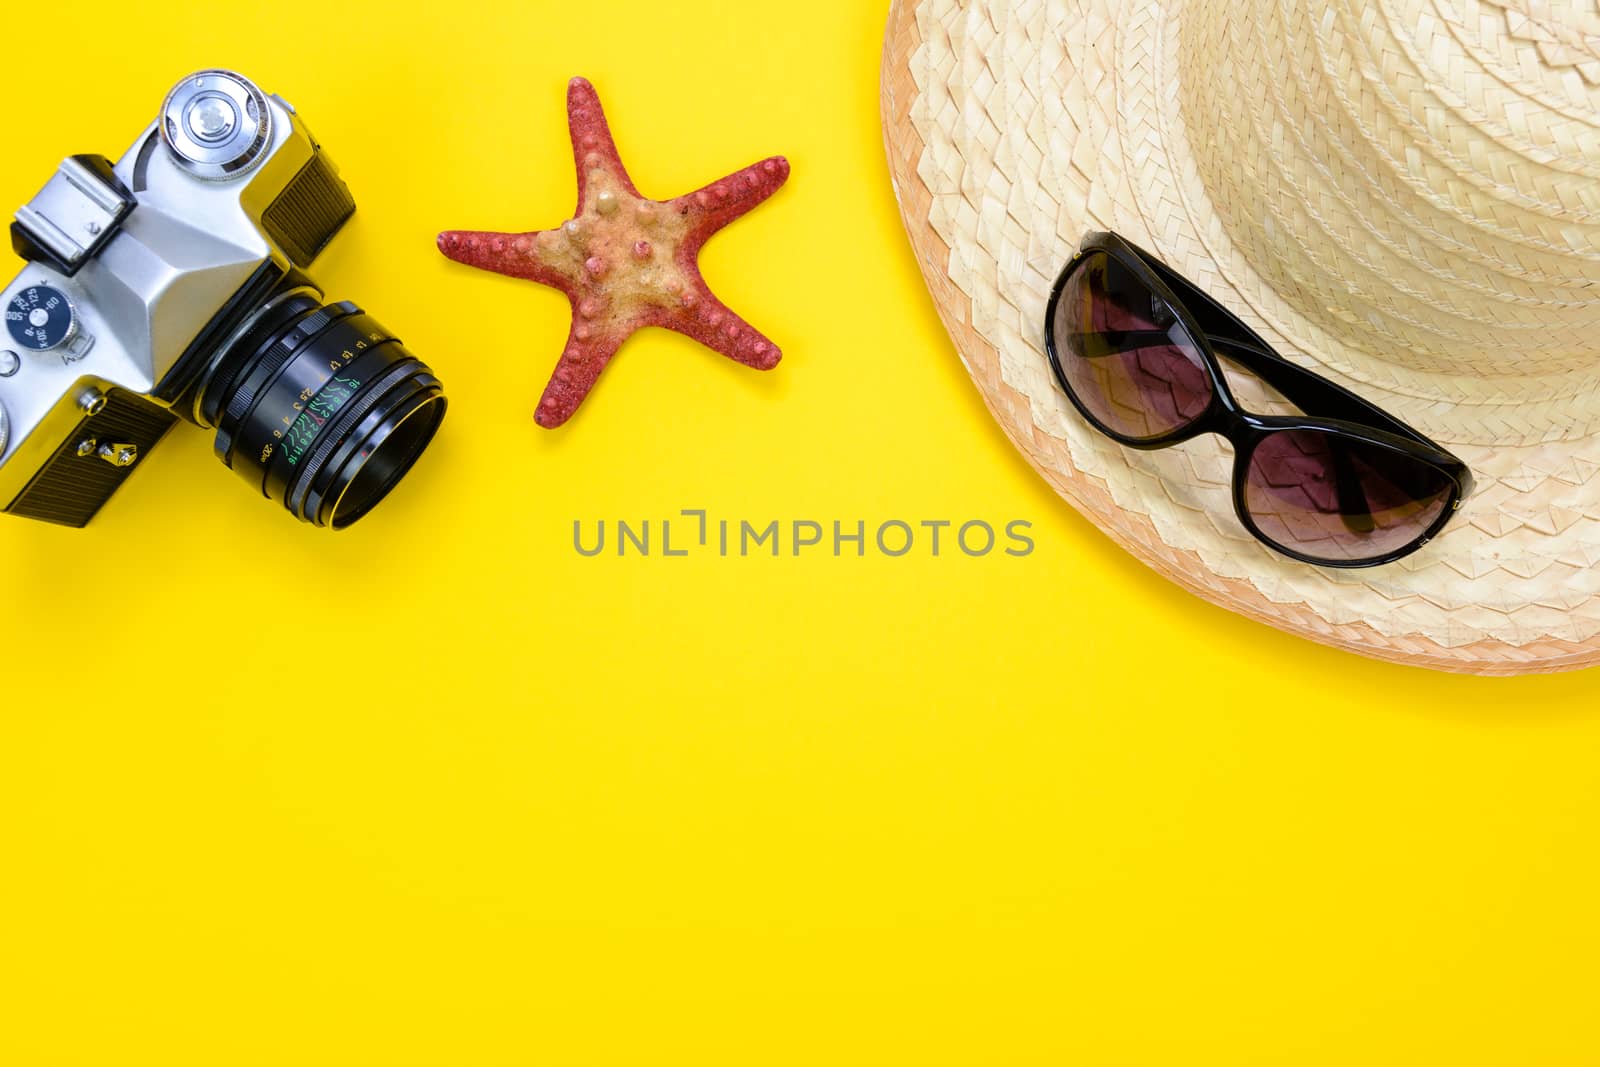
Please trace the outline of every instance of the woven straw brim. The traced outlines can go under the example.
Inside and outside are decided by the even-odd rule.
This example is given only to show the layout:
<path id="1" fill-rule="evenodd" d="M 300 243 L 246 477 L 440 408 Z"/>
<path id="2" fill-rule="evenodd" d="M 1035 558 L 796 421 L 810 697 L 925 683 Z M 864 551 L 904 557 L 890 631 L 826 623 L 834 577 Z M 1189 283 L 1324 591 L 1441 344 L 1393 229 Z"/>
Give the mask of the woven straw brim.
<path id="1" fill-rule="evenodd" d="M 1582 348 L 1583 299 L 1568 300 L 1553 312 L 1572 335 L 1518 373 L 1489 374 L 1472 359 L 1503 357 L 1487 334 L 1453 367 L 1431 359 L 1422 343 L 1416 359 L 1374 359 L 1369 339 L 1302 312 L 1232 241 L 1186 141 L 1175 87 L 1181 59 L 1171 10 L 1097 0 L 1060 4 L 897 0 L 891 10 L 883 68 L 883 115 L 888 153 L 905 223 L 935 303 L 988 407 L 1026 457 L 1069 502 L 1150 567 L 1207 600 L 1291 632 L 1369 656 L 1458 672 L 1510 674 L 1565 670 L 1600 663 L 1600 398 Z M 1240 314 L 1285 354 L 1350 386 L 1450 446 L 1472 466 L 1480 488 L 1444 534 L 1414 557 L 1369 571 L 1337 571 L 1294 563 L 1264 548 L 1240 527 L 1229 502 L 1231 455 L 1211 436 L 1153 454 L 1123 449 L 1087 428 L 1054 384 L 1042 350 L 1043 311 L 1054 276 L 1090 229 L 1113 229 L 1142 244 Z M 1546 247 L 1528 275 L 1568 272 L 1563 283 L 1600 301 L 1586 230 L 1572 253 Z M 1600 138 L 1579 144 L 1571 188 L 1542 191 L 1569 200 L 1588 225 L 1600 162 Z M 1442 327 L 1401 301 L 1427 300 L 1426 287 L 1402 286 L 1397 302 L 1360 328 L 1437 334 Z M 1248 381 L 1234 381 L 1246 406 L 1272 408 L 1275 399 Z M 1142 79 L 1152 88 L 1137 99 L 1117 90 Z M 1470 315 L 1455 314 L 1449 328 L 1474 329 Z"/>

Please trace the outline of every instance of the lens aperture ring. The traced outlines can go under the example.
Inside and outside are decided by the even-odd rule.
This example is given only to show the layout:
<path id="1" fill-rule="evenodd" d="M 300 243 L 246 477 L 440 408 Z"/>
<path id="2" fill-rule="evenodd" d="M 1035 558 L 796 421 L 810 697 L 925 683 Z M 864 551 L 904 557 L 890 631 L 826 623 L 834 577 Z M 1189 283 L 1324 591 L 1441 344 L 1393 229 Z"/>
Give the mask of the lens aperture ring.
<path id="1" fill-rule="evenodd" d="M 228 422 L 236 422 L 244 418 L 264 382 L 277 372 L 302 344 L 317 339 L 318 334 L 346 315 L 358 315 L 361 309 L 348 301 L 319 308 L 294 324 L 294 328 L 278 338 L 231 397 L 221 418 Z"/>
<path id="2" fill-rule="evenodd" d="M 275 345 L 261 358 L 261 368 L 247 373 L 237 387 L 241 394 L 249 393 L 248 402 L 234 396 L 218 428 L 216 450 L 231 468 L 235 455 L 258 456 L 263 466 L 296 424 L 299 413 L 353 361 L 373 348 L 396 341 L 374 320 L 357 309 L 309 330 L 298 324 L 284 339 L 300 338 L 284 356 L 281 344 Z"/>
<path id="3" fill-rule="evenodd" d="M 384 341 L 366 348 L 340 370 L 332 372 L 313 396 L 299 402 L 291 424 L 285 428 L 280 418 L 272 428 L 270 451 L 264 448 L 264 494 L 277 499 L 307 470 L 314 470 L 322 466 L 331 441 L 339 439 L 348 430 L 348 416 L 363 409 L 365 399 L 378 385 L 396 356 L 388 350 L 398 345 L 396 341 Z M 307 387 L 301 395 L 313 391 Z"/>
<path id="4" fill-rule="evenodd" d="M 239 382 L 228 403 L 219 425 L 236 424 L 243 419 L 267 384 L 299 348 L 317 339 L 320 334 L 340 319 L 360 313 L 360 309 L 349 301 L 313 310 L 279 337 L 247 373 L 243 381 Z"/>

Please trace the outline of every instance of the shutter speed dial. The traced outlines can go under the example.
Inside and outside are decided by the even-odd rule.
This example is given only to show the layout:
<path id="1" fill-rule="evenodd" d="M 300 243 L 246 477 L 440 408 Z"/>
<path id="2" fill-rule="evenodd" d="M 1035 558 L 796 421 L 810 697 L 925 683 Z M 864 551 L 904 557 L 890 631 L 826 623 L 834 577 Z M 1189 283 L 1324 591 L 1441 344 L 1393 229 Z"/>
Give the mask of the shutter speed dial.
<path id="1" fill-rule="evenodd" d="M 69 298 L 60 290 L 48 285 L 38 285 L 22 289 L 6 304 L 5 315 L 7 331 L 15 344 L 32 351 L 46 351 L 70 342 L 78 333 L 78 316 Z"/>

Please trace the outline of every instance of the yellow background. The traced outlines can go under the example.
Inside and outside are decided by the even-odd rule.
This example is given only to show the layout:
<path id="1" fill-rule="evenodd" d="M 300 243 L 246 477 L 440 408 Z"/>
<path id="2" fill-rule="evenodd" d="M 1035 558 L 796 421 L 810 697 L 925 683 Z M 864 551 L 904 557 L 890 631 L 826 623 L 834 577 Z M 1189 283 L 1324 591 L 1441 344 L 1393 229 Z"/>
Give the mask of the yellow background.
<path id="1" fill-rule="evenodd" d="M 65 153 L 124 150 L 180 74 L 229 65 L 292 99 L 341 167 L 362 208 L 315 270 L 331 296 L 358 299 L 439 371 L 452 402 L 441 437 L 389 503 L 341 536 L 297 525 L 216 463 L 207 435 L 181 425 L 88 531 L 2 521 L 4 713 L 0 718 L 0 1064 L 85 1064 L 1570 1064 L 1600 1063 L 1596 962 L 1600 955 L 1600 673 L 1494 682 L 1379 665 L 1284 636 L 1188 598 L 1123 555 L 1050 493 L 995 428 L 939 326 L 898 223 L 876 117 L 883 2 L 120 4 L 80 1 L 9 16 L 0 205 L 25 202 Z M 790 186 L 706 249 L 712 288 L 787 351 L 780 369 L 763 376 L 659 331 L 629 343 L 568 429 L 546 434 L 530 419 L 568 323 L 559 294 L 448 263 L 432 247 L 437 229 L 551 227 L 573 208 L 563 89 L 575 73 L 596 82 L 636 182 L 667 198 L 778 151 L 795 165 Z M 1033 521 L 1032 557 L 582 559 L 570 547 L 573 520 L 660 519 L 694 506 L 728 518 Z"/>

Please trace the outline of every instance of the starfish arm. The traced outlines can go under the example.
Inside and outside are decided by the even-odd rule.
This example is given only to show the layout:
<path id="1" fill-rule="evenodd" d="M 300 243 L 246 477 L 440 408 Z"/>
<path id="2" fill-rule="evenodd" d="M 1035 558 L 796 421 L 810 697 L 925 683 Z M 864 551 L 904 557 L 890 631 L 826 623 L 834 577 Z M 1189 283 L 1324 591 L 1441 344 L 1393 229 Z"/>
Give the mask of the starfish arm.
<path id="1" fill-rule="evenodd" d="M 689 241 L 697 247 L 733 221 L 752 210 L 771 196 L 787 182 L 791 168 L 786 158 L 779 156 L 761 161 L 673 201 L 673 205 L 690 221 Z"/>
<path id="2" fill-rule="evenodd" d="M 761 370 L 773 369 L 781 359 L 781 352 L 777 346 L 701 286 L 691 307 L 659 321 L 659 325 L 685 335 L 737 362 Z"/>
<path id="3" fill-rule="evenodd" d="M 549 266 L 537 256 L 540 232 L 516 234 L 481 231 L 446 231 L 438 235 L 437 243 L 440 250 L 446 257 L 463 264 L 513 277 L 531 280 L 569 293 L 573 290 L 571 280 L 563 273 Z"/>
<path id="4" fill-rule="evenodd" d="M 588 202 L 588 188 L 591 174 L 597 170 L 612 175 L 627 190 L 635 196 L 639 196 L 621 160 L 596 90 L 587 79 L 573 78 L 568 87 L 568 116 L 570 137 L 573 150 L 578 182 L 578 206 L 576 214 L 582 215 Z"/>
<path id="5" fill-rule="evenodd" d="M 547 385 L 535 413 L 536 424 L 547 429 L 557 428 L 571 418 L 596 383 L 601 373 L 627 337 L 628 331 L 621 329 L 594 331 L 581 320 L 576 320 L 567 343 Z"/>

